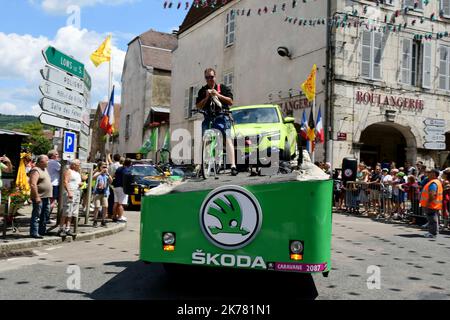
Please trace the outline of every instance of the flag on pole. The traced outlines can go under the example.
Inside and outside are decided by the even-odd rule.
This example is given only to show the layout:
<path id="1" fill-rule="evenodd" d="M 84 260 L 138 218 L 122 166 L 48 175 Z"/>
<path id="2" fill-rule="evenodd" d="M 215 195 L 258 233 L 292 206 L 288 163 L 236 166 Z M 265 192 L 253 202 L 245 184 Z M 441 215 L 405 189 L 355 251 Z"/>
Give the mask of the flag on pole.
<path id="1" fill-rule="evenodd" d="M 107 62 L 111 60 L 111 36 L 108 36 L 106 39 L 94 53 L 93 52 L 90 58 L 96 67 L 105 62 Z"/>
<path id="2" fill-rule="evenodd" d="M 302 117 L 301 126 L 300 134 L 303 139 L 306 140 L 308 139 L 308 126 L 307 124 L 306 113 L 304 109 Z"/>
<path id="3" fill-rule="evenodd" d="M 304 93 L 309 102 L 315 100 L 316 90 L 316 81 L 317 67 L 315 63 L 310 74 L 307 79 L 301 86 L 301 88 Z"/>
<path id="4" fill-rule="evenodd" d="M 159 129 L 160 128 L 156 127 L 154 128 L 153 128 L 151 133 L 148 139 L 143 145 L 140 149 L 139 153 L 147 154 L 152 151 L 157 151 L 158 141 Z"/>
<path id="5" fill-rule="evenodd" d="M 321 113 L 321 109 L 319 108 L 317 119 L 316 130 L 316 138 L 317 142 L 322 143 L 325 141 L 323 124 Z"/>
<path id="6" fill-rule="evenodd" d="M 310 154 L 311 154 L 314 152 L 315 146 L 315 141 L 316 137 L 315 132 L 315 125 L 313 111 L 311 110 L 307 128 L 307 149 Z"/>
<path id="7" fill-rule="evenodd" d="M 114 88 L 115 90 L 114 86 L 113 88 L 109 102 L 103 113 L 100 125 L 100 128 L 104 130 L 107 134 L 112 135 L 114 132 Z"/>

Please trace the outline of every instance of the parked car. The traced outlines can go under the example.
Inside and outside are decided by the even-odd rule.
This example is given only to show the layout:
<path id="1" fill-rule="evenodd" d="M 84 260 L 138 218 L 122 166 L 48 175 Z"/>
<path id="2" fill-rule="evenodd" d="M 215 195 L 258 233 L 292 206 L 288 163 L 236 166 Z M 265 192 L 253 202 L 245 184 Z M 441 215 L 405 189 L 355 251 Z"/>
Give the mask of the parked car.
<path id="1" fill-rule="evenodd" d="M 296 157 L 297 149 L 297 133 L 294 124 L 295 119 L 291 117 L 284 118 L 279 106 L 277 105 L 256 105 L 252 106 L 243 106 L 230 108 L 234 121 L 234 128 L 232 128 L 232 134 L 235 139 L 236 149 L 241 156 L 261 150 L 262 154 L 266 154 L 269 156 L 275 151 L 279 152 L 281 160 L 288 161 Z"/>
<path id="2" fill-rule="evenodd" d="M 134 161 L 130 169 L 129 174 L 125 174 L 124 179 L 124 192 L 129 195 L 129 203 L 132 207 L 141 206 L 141 195 L 149 190 L 158 186 L 166 180 L 166 176 L 161 168 L 151 162 L 143 160 L 145 161 Z"/>

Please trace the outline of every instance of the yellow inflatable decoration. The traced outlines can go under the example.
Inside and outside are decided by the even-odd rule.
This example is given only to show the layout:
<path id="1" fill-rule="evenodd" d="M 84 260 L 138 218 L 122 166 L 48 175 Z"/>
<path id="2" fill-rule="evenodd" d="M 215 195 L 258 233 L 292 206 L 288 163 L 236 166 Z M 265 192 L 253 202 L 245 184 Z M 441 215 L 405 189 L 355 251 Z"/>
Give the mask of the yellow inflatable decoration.
<path id="1" fill-rule="evenodd" d="M 21 158 L 17 176 L 16 183 L 16 187 L 26 194 L 30 194 L 30 187 L 26 170 L 25 160 L 26 156 L 30 156 L 29 155 L 28 153 L 21 153 Z"/>

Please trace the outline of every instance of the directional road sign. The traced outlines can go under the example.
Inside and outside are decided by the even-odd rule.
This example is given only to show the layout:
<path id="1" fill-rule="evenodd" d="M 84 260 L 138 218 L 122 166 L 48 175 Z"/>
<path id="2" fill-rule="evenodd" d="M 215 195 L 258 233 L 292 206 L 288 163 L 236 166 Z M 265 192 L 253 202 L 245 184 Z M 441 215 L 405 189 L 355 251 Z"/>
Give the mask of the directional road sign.
<path id="1" fill-rule="evenodd" d="M 83 133 L 80 133 L 79 138 L 79 146 L 82 148 L 87 150 L 89 145 L 89 140 L 88 136 Z"/>
<path id="2" fill-rule="evenodd" d="M 44 79 L 62 86 L 80 93 L 83 94 L 86 90 L 84 82 L 80 79 L 65 72 L 51 67 L 47 65 L 41 70 L 41 74 Z"/>
<path id="3" fill-rule="evenodd" d="M 425 130 L 425 133 L 429 135 L 432 134 L 444 134 L 446 130 L 446 128 L 445 127 L 431 126 L 426 126 L 424 130 Z"/>
<path id="4" fill-rule="evenodd" d="M 81 148 L 79 148 L 78 153 L 78 159 L 82 161 L 87 161 L 88 156 L 88 152 L 85 150 Z"/>
<path id="5" fill-rule="evenodd" d="M 80 121 L 82 120 L 83 112 L 81 108 L 73 106 L 58 102 L 54 100 L 46 98 L 42 98 L 39 103 L 42 109 L 42 110 L 50 112 L 60 116 L 62 116 L 73 120 Z"/>
<path id="6" fill-rule="evenodd" d="M 430 126 L 434 126 L 445 127 L 446 123 L 446 121 L 442 119 L 436 119 L 426 118 L 428 119 L 424 120 L 425 125 Z"/>
<path id="7" fill-rule="evenodd" d="M 85 73 L 84 64 L 65 54 L 53 47 L 49 46 L 42 51 L 43 55 L 47 63 L 55 67 L 65 71 L 78 77 L 84 81 Z"/>
<path id="8" fill-rule="evenodd" d="M 82 122 L 81 125 L 81 131 L 87 135 L 91 134 L 90 133 L 90 128 Z"/>
<path id="9" fill-rule="evenodd" d="M 84 124 L 88 126 L 89 126 L 90 122 L 90 109 L 86 108 L 85 107 L 82 111 L 82 114 L 81 119 Z"/>
<path id="10" fill-rule="evenodd" d="M 39 118 L 40 122 L 44 124 L 61 128 L 78 132 L 81 130 L 81 124 L 76 122 L 57 117 L 53 115 L 45 113 L 42 113 Z"/>
<path id="11" fill-rule="evenodd" d="M 445 135 L 435 134 L 430 134 L 425 136 L 425 141 L 428 142 L 445 142 L 446 140 L 446 139 Z"/>
<path id="12" fill-rule="evenodd" d="M 433 150 L 445 150 L 446 148 L 446 143 L 440 142 L 428 142 L 424 144 L 424 148 L 426 149 Z"/>
<path id="13" fill-rule="evenodd" d="M 89 91 L 91 90 L 92 82 L 92 81 L 91 77 L 87 71 L 86 69 L 85 72 L 84 78 L 83 80 L 85 84 Z"/>
<path id="14" fill-rule="evenodd" d="M 39 87 L 42 93 L 45 97 L 63 102 L 77 106 L 81 108 L 85 108 L 86 104 L 85 98 L 78 92 L 69 90 L 61 86 L 51 82 L 44 80 Z"/>
<path id="15" fill-rule="evenodd" d="M 64 145 L 63 152 L 66 153 L 75 153 L 77 147 L 76 142 L 76 133 L 67 131 L 64 134 Z"/>

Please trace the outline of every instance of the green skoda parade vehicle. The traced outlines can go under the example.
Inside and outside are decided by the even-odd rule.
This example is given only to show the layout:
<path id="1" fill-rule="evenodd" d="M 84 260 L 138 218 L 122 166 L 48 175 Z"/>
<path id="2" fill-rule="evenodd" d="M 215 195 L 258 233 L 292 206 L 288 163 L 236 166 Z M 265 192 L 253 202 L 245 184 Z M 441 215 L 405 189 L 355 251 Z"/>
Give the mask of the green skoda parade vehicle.
<path id="1" fill-rule="evenodd" d="M 142 199 L 141 219 L 140 260 L 150 263 L 162 263 L 168 270 L 177 265 L 182 265 L 307 273 L 321 273 L 326 277 L 331 269 L 332 200 L 333 182 L 326 176 L 321 179 L 305 179 L 297 173 L 283 175 L 250 177 L 244 174 L 235 177 L 220 175 L 218 179 L 190 180 L 171 187 L 166 185 L 154 189 Z"/>
<path id="2" fill-rule="evenodd" d="M 231 111 L 234 121 L 234 125 L 231 132 L 235 139 L 238 153 L 242 155 L 261 152 L 270 156 L 274 151 L 279 152 L 279 156 L 281 160 L 289 161 L 296 156 L 297 148 L 297 139 L 298 135 L 294 126 L 295 118 L 289 117 L 284 117 L 278 105 L 256 105 L 250 106 L 231 107 Z"/>

